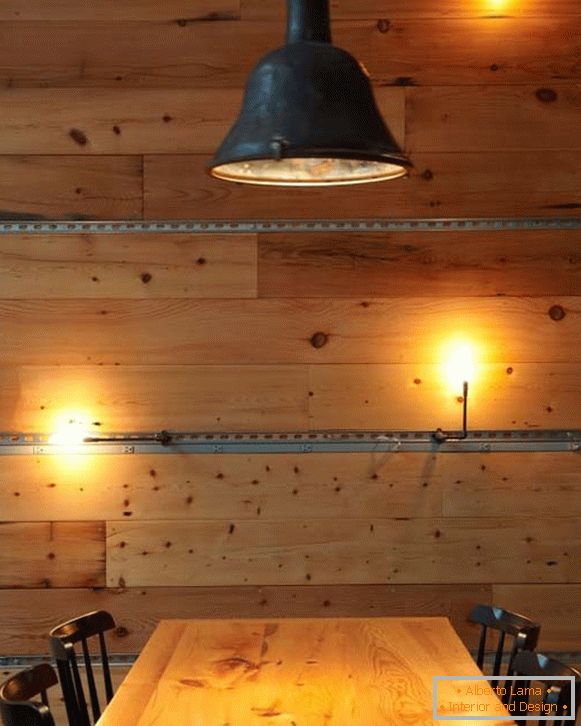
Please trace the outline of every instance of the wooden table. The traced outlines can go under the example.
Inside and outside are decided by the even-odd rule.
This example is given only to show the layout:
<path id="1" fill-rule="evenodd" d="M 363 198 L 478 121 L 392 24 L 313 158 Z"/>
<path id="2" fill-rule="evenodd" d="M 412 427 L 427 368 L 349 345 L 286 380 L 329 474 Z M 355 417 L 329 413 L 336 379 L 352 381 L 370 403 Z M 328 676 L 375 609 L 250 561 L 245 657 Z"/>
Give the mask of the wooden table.
<path id="1" fill-rule="evenodd" d="M 229 621 L 225 620 L 162 620 L 99 721 L 99 726 L 355 726 L 447 724 L 432 719 L 433 675 L 481 675 L 447 618 L 374 618 L 370 619 L 302 619 Z M 453 699 L 487 708 L 485 715 L 498 716 L 499 701 L 495 695 L 467 697 L 458 694 L 458 684 L 446 682 L 439 701 L 445 703 Z M 453 724 L 514 724 L 510 720 L 449 721 Z"/>

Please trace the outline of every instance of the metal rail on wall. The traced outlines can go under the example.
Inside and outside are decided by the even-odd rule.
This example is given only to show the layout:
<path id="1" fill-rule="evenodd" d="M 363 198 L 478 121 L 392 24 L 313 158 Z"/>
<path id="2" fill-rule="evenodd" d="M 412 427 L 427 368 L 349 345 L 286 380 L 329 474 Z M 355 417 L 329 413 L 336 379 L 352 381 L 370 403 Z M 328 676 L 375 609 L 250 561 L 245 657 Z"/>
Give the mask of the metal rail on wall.
<path id="1" fill-rule="evenodd" d="M 0 434 L 0 455 L 34 455 L 38 456 L 64 453 L 121 455 L 146 454 L 277 454 L 414 452 L 418 453 L 557 452 L 581 452 L 581 429 L 569 430 L 493 430 L 469 432 L 466 437 L 439 441 L 434 431 L 323 431 L 278 433 L 212 432 L 185 433 L 164 431 L 147 433 L 142 432 L 116 433 L 86 437 L 82 443 L 71 446 L 50 443 L 48 434 Z"/>
<path id="2" fill-rule="evenodd" d="M 393 232 L 500 231 L 571 230 L 581 229 L 581 217 L 547 217 L 543 218 L 436 218 L 378 219 L 256 220 L 150 220 L 74 221 L 16 220 L 0 221 L 0 234 L 46 235 L 51 234 L 124 234 L 131 233 L 154 234 L 184 233 L 199 234 L 224 233 L 293 232 L 299 233 L 318 232 Z"/>

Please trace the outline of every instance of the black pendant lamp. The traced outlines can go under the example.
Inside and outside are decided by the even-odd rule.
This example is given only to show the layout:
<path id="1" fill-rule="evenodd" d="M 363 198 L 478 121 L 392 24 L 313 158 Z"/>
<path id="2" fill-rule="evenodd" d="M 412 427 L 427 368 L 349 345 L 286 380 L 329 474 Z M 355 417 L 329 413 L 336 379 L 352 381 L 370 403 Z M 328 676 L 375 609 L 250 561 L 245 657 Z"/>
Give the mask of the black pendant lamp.
<path id="1" fill-rule="evenodd" d="M 217 152 L 209 167 L 210 174 L 220 179 L 251 184 L 293 186 L 323 186 L 373 182 L 402 177 L 411 165 L 386 126 L 376 105 L 368 75 L 354 57 L 331 44 L 328 0 L 288 0 L 287 45 L 266 55 L 253 70 L 248 81 L 241 113 Z"/>

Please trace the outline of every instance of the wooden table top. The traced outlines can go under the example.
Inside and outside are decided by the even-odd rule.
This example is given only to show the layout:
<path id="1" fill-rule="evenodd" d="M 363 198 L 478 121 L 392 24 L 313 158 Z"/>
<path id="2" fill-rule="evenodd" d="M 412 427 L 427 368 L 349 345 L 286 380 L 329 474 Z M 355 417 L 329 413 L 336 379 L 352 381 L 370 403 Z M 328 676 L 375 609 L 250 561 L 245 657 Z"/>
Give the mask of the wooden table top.
<path id="1" fill-rule="evenodd" d="M 99 721 L 98 726 L 318 726 L 441 725 L 447 722 L 432 720 L 433 675 L 482 675 L 446 618 L 408 618 L 324 619 L 216 620 L 162 620 Z M 479 715 L 505 716 L 495 695 L 468 696 L 455 684 L 446 681 L 439 693 L 441 705 L 463 702 L 471 709 L 486 708 Z M 457 724 L 513 724 L 513 720 L 453 720 Z M 461 715 L 448 710 L 448 715 Z"/>

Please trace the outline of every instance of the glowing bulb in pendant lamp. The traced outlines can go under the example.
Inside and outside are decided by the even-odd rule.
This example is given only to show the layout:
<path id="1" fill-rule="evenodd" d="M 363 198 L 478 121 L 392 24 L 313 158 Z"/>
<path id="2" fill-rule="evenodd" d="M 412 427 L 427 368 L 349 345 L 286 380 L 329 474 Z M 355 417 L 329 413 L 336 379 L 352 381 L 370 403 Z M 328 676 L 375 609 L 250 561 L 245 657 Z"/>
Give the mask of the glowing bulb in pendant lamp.
<path id="1" fill-rule="evenodd" d="M 474 347 L 468 343 L 460 342 L 455 342 L 450 345 L 445 365 L 445 372 L 447 381 L 451 388 L 455 390 L 461 390 L 464 383 L 469 383 L 473 381 L 475 372 Z"/>
<path id="2" fill-rule="evenodd" d="M 309 187 L 359 184 L 394 179 L 405 175 L 411 164 L 388 129 L 376 105 L 368 75 L 357 60 L 347 52 L 332 45 L 328 0 L 287 0 L 288 16 L 286 45 L 267 54 L 252 71 L 247 84 L 241 113 L 218 150 L 208 169 L 211 175 L 222 180 L 259 185 Z"/>

